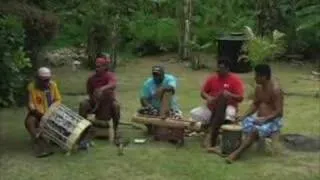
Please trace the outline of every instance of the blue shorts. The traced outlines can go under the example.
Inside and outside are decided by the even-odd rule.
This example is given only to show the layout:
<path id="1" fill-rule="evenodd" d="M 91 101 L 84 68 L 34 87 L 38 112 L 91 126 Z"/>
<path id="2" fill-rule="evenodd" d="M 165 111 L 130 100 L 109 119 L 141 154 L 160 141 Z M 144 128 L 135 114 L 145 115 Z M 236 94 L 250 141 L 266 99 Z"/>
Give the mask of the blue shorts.
<path id="1" fill-rule="evenodd" d="M 273 119 L 273 120 L 266 123 L 260 125 L 255 123 L 256 119 L 256 117 L 255 115 L 251 115 L 251 116 L 246 117 L 242 123 L 242 128 L 244 133 L 246 134 L 250 134 L 254 132 L 254 131 L 258 131 L 260 137 L 270 137 L 273 133 L 278 132 L 279 132 L 282 126 L 282 117 L 280 117 Z"/>

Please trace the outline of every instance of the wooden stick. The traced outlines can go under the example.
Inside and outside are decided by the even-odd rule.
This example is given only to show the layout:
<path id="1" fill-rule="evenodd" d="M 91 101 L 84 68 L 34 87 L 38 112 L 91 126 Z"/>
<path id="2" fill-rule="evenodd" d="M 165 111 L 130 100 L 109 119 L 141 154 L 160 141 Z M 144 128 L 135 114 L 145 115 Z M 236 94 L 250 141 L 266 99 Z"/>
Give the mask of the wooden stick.
<path id="1" fill-rule="evenodd" d="M 113 124 L 113 120 L 109 120 L 108 122 L 109 126 L 108 130 L 109 132 L 109 142 L 112 144 L 113 143 L 115 138 L 114 133 Z"/>

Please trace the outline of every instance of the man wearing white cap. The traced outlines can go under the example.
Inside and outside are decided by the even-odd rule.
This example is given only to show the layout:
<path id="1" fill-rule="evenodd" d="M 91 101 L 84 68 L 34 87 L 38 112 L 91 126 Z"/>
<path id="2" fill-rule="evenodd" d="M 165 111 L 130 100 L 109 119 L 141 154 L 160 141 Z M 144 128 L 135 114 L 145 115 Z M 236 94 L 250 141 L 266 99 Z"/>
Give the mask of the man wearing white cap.
<path id="1" fill-rule="evenodd" d="M 52 154 L 52 152 L 49 148 L 47 143 L 40 137 L 37 136 L 38 132 L 38 129 L 41 118 L 48 109 L 50 105 L 56 102 L 61 103 L 61 96 L 58 88 L 56 83 L 51 80 L 51 72 L 49 68 L 45 67 L 42 67 L 38 69 L 37 75 L 33 81 L 29 83 L 28 88 L 28 92 L 29 96 L 28 101 L 28 114 L 25 120 L 25 126 L 31 136 L 32 140 L 34 144 L 34 150 L 37 157 L 43 157 Z"/>

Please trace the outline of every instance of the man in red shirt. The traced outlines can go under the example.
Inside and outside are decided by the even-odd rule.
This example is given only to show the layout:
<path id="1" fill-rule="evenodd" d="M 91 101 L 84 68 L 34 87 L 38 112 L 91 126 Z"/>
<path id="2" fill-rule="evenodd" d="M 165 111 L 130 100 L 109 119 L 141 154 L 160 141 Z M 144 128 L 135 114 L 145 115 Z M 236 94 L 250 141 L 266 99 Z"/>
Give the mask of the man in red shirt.
<path id="1" fill-rule="evenodd" d="M 87 91 L 89 98 L 80 103 L 79 110 L 79 114 L 85 118 L 87 118 L 88 114 L 94 114 L 95 116 L 93 123 L 93 130 L 92 130 L 94 138 L 98 136 L 107 137 L 108 135 L 108 122 L 111 118 L 113 121 L 113 128 L 115 138 L 117 134 L 117 130 L 120 118 L 120 108 L 119 104 L 116 99 L 115 93 L 116 83 L 116 78 L 114 73 L 108 71 L 111 60 L 106 57 L 96 58 L 96 71 L 87 81 Z"/>
<path id="2" fill-rule="evenodd" d="M 210 147 L 214 147 L 216 144 L 216 140 L 219 133 L 219 129 L 222 124 L 232 122 L 236 120 L 236 116 L 238 104 L 243 100 L 244 92 L 244 86 L 242 81 L 236 74 L 229 72 L 229 60 L 221 56 L 218 60 L 218 72 L 208 77 L 201 91 L 201 97 L 206 101 L 206 105 L 192 109 L 190 113 L 192 118 L 197 121 L 201 121 L 205 124 L 210 126 L 211 133 L 210 132 L 209 137 L 211 135 L 211 142 Z"/>

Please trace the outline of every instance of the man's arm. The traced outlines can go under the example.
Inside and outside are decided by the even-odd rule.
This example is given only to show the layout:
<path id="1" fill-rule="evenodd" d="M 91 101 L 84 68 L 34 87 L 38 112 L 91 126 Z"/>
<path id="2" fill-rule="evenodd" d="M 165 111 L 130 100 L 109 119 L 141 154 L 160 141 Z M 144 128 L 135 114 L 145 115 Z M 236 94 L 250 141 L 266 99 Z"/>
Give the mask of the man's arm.
<path id="1" fill-rule="evenodd" d="M 54 102 L 61 103 L 61 99 L 62 100 L 60 92 L 58 87 L 56 83 L 54 85 Z"/>
<path id="2" fill-rule="evenodd" d="M 242 82 L 239 78 L 237 78 L 234 83 L 232 88 L 233 92 L 227 92 L 227 96 L 228 96 L 232 99 L 238 102 L 242 102 L 244 98 L 244 86 Z"/>
<path id="3" fill-rule="evenodd" d="M 33 101 L 32 94 L 30 89 L 28 89 L 28 107 L 27 107 L 29 112 L 35 116 L 39 117 L 39 118 L 43 116 L 43 114 L 37 110 L 34 102 Z"/>
<path id="4" fill-rule="evenodd" d="M 141 92 L 140 101 L 142 106 L 145 107 L 151 107 L 153 106 L 149 103 L 148 99 L 150 98 L 151 94 L 148 89 L 148 80 L 145 82 L 144 82 Z"/>
<path id="5" fill-rule="evenodd" d="M 162 88 L 164 91 L 170 91 L 174 93 L 175 93 L 177 85 L 177 80 L 175 78 L 171 78 L 168 82 L 168 85 Z"/>
<path id="6" fill-rule="evenodd" d="M 34 111 L 35 110 L 35 106 L 32 100 L 32 95 L 30 91 L 28 93 L 28 103 L 27 107 L 29 111 Z"/>
<path id="7" fill-rule="evenodd" d="M 112 90 L 116 88 L 116 83 L 117 81 L 115 75 L 113 73 L 109 73 L 108 76 L 108 84 L 105 85 L 100 88 L 102 91 L 108 90 Z"/>
<path id="8" fill-rule="evenodd" d="M 202 89 L 201 90 L 200 96 L 205 100 L 210 102 L 214 101 L 216 97 L 210 96 L 209 93 L 211 90 L 211 83 L 212 83 L 210 79 L 211 78 L 208 78 L 205 83 Z"/>
<path id="9" fill-rule="evenodd" d="M 201 94 L 201 97 L 205 100 L 210 100 L 210 101 L 215 99 L 217 97 L 211 96 L 209 94 L 202 90 L 200 96 Z"/>
<path id="10" fill-rule="evenodd" d="M 257 111 L 260 104 L 260 101 L 258 97 L 258 87 L 256 87 L 254 94 L 253 101 L 252 103 L 248 109 L 240 119 L 240 121 L 244 120 L 242 119 L 253 114 Z"/>
<path id="11" fill-rule="evenodd" d="M 147 98 L 143 97 L 140 98 L 140 102 L 143 108 L 144 107 L 152 107 L 152 105 L 148 102 Z"/>

